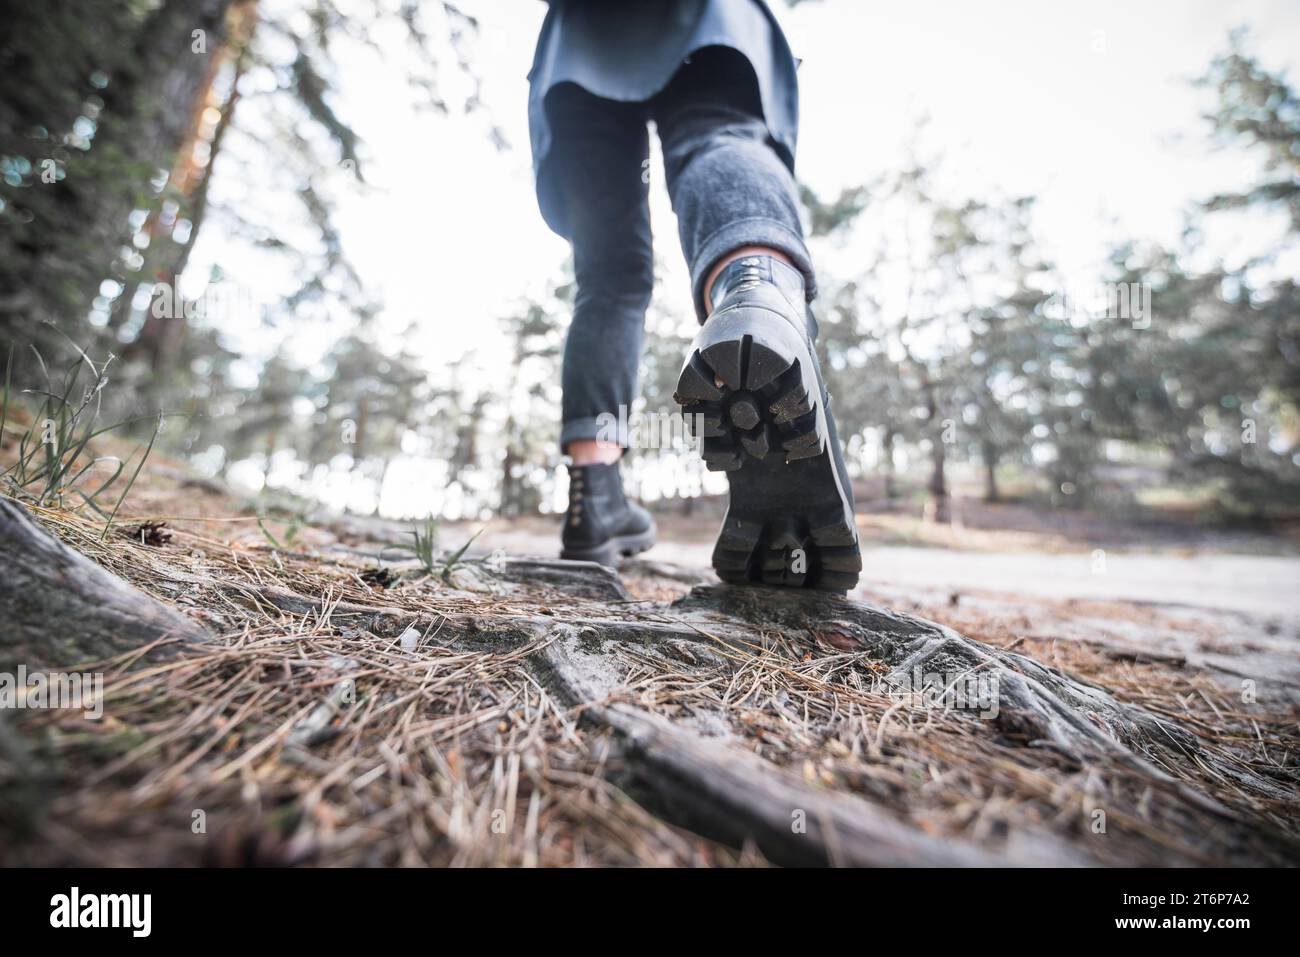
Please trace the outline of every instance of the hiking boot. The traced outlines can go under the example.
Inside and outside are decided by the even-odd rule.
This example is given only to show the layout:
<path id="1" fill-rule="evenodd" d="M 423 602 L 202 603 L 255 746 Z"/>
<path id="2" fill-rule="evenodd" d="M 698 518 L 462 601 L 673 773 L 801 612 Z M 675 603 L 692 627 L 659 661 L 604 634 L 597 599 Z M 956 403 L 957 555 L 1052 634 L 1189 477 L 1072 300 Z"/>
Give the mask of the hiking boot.
<path id="1" fill-rule="evenodd" d="M 727 472 L 731 499 L 713 555 L 713 566 L 722 580 L 734 583 L 753 582 L 845 592 L 856 585 L 861 566 L 851 490 L 814 347 L 816 328 L 805 302 L 803 278 L 796 269 L 772 257 L 758 255 L 741 258 L 725 266 L 712 287 L 714 309 L 697 335 L 679 378 L 675 397 L 701 444 L 707 469 Z"/>
<path id="2" fill-rule="evenodd" d="M 655 536 L 655 524 L 644 508 L 627 500 L 624 495 L 618 463 L 568 466 L 570 478 L 569 504 L 562 533 L 562 559 L 593 561 L 611 567 L 616 566 L 618 558 L 633 555 L 653 547 Z"/>

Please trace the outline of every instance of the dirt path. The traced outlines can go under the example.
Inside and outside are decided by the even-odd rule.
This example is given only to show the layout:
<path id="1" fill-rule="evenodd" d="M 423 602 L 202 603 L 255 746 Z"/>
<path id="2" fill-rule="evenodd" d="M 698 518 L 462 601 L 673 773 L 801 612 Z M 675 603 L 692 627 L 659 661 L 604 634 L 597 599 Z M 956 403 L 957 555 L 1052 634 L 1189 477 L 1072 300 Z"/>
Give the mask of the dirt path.
<path id="1" fill-rule="evenodd" d="M 867 550 L 864 554 L 864 576 L 879 584 L 907 587 L 947 588 L 956 591 L 1010 592 L 1055 598 L 1106 599 L 1194 607 L 1300 620 L 1300 559 L 1227 555 L 1204 555 L 1188 558 L 1157 554 L 1109 553 L 1096 564 L 1089 554 L 978 553 L 926 548 L 886 547 Z"/>
<path id="2" fill-rule="evenodd" d="M 1300 560 L 1292 557 L 1202 554 L 1187 558 L 1171 554 L 1109 551 L 1097 559 L 1089 552 L 1048 554 L 1025 552 L 981 552 L 893 545 L 864 548 L 863 587 L 1029 595 L 1047 598 L 1109 600 L 1185 606 L 1300 622 Z M 511 553 L 555 558 L 559 546 L 554 536 L 529 530 L 488 530 L 475 542 L 474 554 L 501 548 Z M 702 568 L 710 566 L 711 544 L 663 542 L 643 556 L 649 560 Z"/>

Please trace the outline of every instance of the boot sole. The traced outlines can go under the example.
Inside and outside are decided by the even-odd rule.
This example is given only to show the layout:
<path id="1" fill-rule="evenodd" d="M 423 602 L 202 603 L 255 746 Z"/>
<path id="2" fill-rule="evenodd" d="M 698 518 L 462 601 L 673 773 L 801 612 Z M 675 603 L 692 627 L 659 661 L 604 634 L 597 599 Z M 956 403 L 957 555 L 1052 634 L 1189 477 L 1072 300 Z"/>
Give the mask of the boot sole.
<path id="1" fill-rule="evenodd" d="M 610 567 L 617 567 L 619 557 L 630 557 L 650 549 L 655 543 L 655 530 L 653 527 L 637 535 L 615 536 L 600 546 L 573 549 L 563 548 L 560 556 L 562 560 L 592 561 Z"/>
<path id="2" fill-rule="evenodd" d="M 681 373 L 674 398 L 682 408 L 693 433 L 699 425 L 706 468 L 728 473 L 731 501 L 712 557 L 719 578 L 729 583 L 754 583 L 845 592 L 856 585 L 862 565 L 850 496 L 842 484 L 832 456 L 830 428 L 808 345 L 786 320 L 754 316 L 755 310 L 781 315 L 762 307 L 748 305 L 714 315 L 699 333 Z"/>

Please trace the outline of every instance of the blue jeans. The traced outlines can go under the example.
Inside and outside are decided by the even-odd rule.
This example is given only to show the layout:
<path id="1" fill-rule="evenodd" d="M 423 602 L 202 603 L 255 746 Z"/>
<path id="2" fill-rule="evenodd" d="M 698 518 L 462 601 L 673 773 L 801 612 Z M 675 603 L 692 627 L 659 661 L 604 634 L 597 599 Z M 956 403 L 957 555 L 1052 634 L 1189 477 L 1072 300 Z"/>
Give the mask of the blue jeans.
<path id="1" fill-rule="evenodd" d="M 744 57 L 722 46 L 698 51 L 650 101 L 629 103 L 603 99 L 570 82 L 556 85 L 546 97 L 547 118 L 552 128 L 555 178 L 563 193 L 573 252 L 577 292 L 562 364 L 562 449 L 575 440 L 597 438 L 601 413 L 618 414 L 620 405 L 630 409 L 636 394 L 645 315 L 653 290 L 653 253 L 648 201 L 648 120 L 655 120 L 664 155 L 666 183 L 679 225 L 681 245 L 690 269 L 695 307 L 700 321 L 704 321 L 703 284 L 719 259 L 737 248 L 754 245 L 782 250 L 803 274 L 809 300 L 815 292 L 812 264 L 803 239 L 795 180 L 776 150 L 765 124 L 752 68 Z"/>

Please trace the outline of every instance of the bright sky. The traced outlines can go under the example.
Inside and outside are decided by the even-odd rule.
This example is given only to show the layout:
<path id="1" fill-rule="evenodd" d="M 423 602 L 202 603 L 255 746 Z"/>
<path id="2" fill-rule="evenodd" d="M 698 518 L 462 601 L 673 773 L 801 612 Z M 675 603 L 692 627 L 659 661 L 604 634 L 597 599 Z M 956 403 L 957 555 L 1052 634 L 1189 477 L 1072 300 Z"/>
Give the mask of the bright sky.
<path id="1" fill-rule="evenodd" d="M 1239 154 L 1210 154 L 1200 116 L 1210 107 L 1210 93 L 1189 84 L 1226 45 L 1229 28 L 1247 23 L 1264 64 L 1298 74 L 1300 5 L 1291 0 L 1091 0 L 1084 2 L 917 0 L 905 3 L 822 0 L 791 8 L 773 3 L 800 65 L 801 126 L 797 175 L 825 197 L 896 167 L 918 116 L 930 115 L 929 143 L 946 153 L 946 184 L 954 195 L 1038 194 L 1037 235 L 1068 276 L 1086 282 L 1111 239 L 1134 237 L 1176 242 L 1185 210 L 1195 199 L 1246 184 L 1252 170 Z M 444 118 L 413 113 L 400 71 L 402 37 L 374 37 L 392 56 L 365 51 L 343 57 L 338 111 L 363 138 L 369 190 L 348 190 L 338 217 L 344 242 L 363 279 L 382 296 L 390 329 L 418 321 L 416 348 L 436 369 L 473 350 L 476 365 L 489 382 L 502 368 L 505 344 L 497 323 L 526 294 L 539 294 L 559 273 L 568 247 L 541 222 L 533 192 L 526 111 L 528 67 L 546 5 L 538 0 L 458 0 L 482 24 L 472 60 L 483 81 L 483 101 L 513 146 L 501 154 L 490 144 L 482 116 Z M 656 152 L 651 209 L 671 308 L 689 316 L 687 283 Z M 215 231 L 204 235 L 196 261 L 229 257 L 229 246 Z M 253 327 L 230 331 L 245 348 L 266 347 Z M 1217 238 L 1228 257 L 1244 250 L 1243 238 L 1229 232 Z M 452 103 L 463 90 L 449 65 L 445 92 Z M 836 270 L 853 270 L 855 252 L 834 252 Z M 323 346 L 318 335 L 299 336 L 305 353 Z M 1249 244 L 1267 246 L 1272 236 L 1255 230 Z M 236 267 L 246 278 L 253 259 Z"/>

